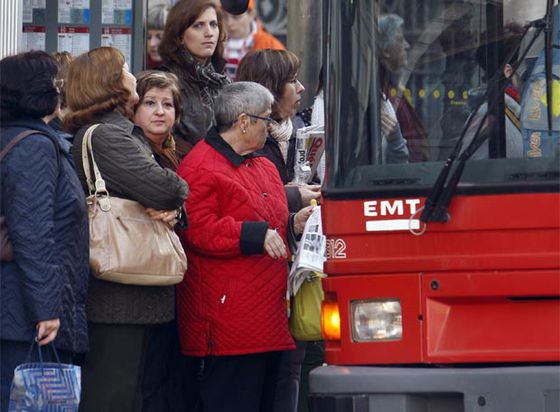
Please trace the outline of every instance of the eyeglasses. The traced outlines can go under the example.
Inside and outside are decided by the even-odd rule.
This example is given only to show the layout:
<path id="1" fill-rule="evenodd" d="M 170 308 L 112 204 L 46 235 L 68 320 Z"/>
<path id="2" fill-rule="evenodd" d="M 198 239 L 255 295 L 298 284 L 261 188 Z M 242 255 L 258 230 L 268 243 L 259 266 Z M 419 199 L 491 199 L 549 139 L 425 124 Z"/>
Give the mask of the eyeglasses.
<path id="1" fill-rule="evenodd" d="M 267 124 L 268 125 L 277 123 L 273 118 L 269 117 L 265 117 L 251 114 L 245 113 L 247 116 L 253 118 L 262 120 L 266 122 Z"/>
<path id="2" fill-rule="evenodd" d="M 62 89 L 64 85 L 64 80 L 65 79 L 61 78 L 56 79 L 56 77 L 53 81 L 53 86 L 56 88 Z"/>

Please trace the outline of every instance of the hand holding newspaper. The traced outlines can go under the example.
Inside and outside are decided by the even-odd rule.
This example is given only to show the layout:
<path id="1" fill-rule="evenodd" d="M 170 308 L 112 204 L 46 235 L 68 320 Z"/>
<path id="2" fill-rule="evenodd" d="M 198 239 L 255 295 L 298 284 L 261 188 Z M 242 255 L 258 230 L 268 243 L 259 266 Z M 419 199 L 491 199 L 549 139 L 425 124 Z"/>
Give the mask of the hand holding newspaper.
<path id="1" fill-rule="evenodd" d="M 296 133 L 296 156 L 294 164 L 294 179 L 297 184 L 309 183 L 313 177 L 316 171 L 325 148 L 324 126 L 310 126 L 298 129 Z"/>
<path id="2" fill-rule="evenodd" d="M 295 296 L 295 295 L 305 280 L 318 276 L 323 276 L 323 265 L 326 258 L 326 239 L 322 232 L 321 211 L 320 206 L 316 206 L 306 223 L 301 240 L 299 244 L 295 259 L 290 271 L 288 279 L 288 296 Z"/>

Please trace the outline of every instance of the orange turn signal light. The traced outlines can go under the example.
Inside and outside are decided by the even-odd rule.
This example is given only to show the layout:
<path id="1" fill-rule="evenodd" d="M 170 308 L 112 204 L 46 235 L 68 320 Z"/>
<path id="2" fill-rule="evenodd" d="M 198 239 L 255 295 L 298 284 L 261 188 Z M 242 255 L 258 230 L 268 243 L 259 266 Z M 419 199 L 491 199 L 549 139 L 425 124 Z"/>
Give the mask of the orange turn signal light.
<path id="1" fill-rule="evenodd" d="M 339 307 L 337 301 L 323 301 L 322 303 L 321 322 L 323 339 L 328 340 L 340 340 L 341 336 L 340 327 L 340 320 Z"/>

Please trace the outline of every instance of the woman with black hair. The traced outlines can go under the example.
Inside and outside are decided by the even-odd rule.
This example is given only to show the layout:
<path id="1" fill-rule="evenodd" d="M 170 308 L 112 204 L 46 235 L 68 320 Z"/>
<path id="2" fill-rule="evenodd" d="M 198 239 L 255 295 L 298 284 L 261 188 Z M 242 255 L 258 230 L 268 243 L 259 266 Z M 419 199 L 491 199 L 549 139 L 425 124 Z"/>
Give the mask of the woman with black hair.
<path id="1" fill-rule="evenodd" d="M 53 57 L 43 51 L 33 51 L 4 58 L 0 62 L 0 146 L 2 150 L 17 142 L 2 159 L 0 213 L 5 219 L 13 256 L 6 256 L 3 249 L 0 265 L 2 298 L 0 302 L 1 312 L 0 328 L 1 410 L 7 410 L 14 368 L 27 359 L 31 342 L 35 338 L 40 346 L 54 342 L 62 362 L 71 363 L 74 354 L 87 352 L 88 341 L 85 305 L 89 273 L 87 212 L 84 194 L 73 167 L 69 143 L 47 124 L 59 111 L 59 88 L 56 80 L 57 64 Z M 43 352 L 44 361 L 51 361 L 52 351 Z M 20 139 L 26 131 L 31 134 Z"/>

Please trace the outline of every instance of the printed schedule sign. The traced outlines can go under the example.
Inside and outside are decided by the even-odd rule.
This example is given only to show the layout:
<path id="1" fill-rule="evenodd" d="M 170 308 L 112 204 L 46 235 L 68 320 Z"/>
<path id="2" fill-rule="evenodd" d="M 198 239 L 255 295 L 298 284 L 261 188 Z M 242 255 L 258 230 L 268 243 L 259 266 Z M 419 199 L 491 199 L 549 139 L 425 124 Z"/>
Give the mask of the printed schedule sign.
<path id="1" fill-rule="evenodd" d="M 44 20 L 44 18 L 46 11 L 46 0 L 23 0 L 23 23 L 32 23 L 34 20 L 34 15 L 36 19 L 40 14 Z"/>
<path id="2" fill-rule="evenodd" d="M 58 0 L 58 23 L 79 24 L 90 24 L 90 0 Z"/>
<path id="3" fill-rule="evenodd" d="M 23 25 L 22 42 L 22 51 L 39 50 L 46 51 L 46 26 Z"/>
<path id="4" fill-rule="evenodd" d="M 77 56 L 89 50 L 90 39 L 89 28 L 85 27 L 59 27 L 58 32 L 58 44 L 57 51 L 61 52 L 66 51 L 70 52 L 72 55 Z"/>
<path id="5" fill-rule="evenodd" d="M 122 52 L 129 66 L 131 63 L 132 31 L 130 28 L 109 28 L 106 27 L 102 29 L 101 46 L 107 46 L 116 48 Z"/>
<path id="6" fill-rule="evenodd" d="M 146 49 L 145 40 L 145 18 L 139 18 L 145 14 L 144 8 L 150 0 L 0 0 L 0 3 L 19 3 L 20 19 L 20 27 L 17 34 L 18 46 L 18 51 L 41 50 L 52 53 L 65 51 L 77 56 L 94 48 L 102 46 L 111 46 L 122 52 L 131 69 L 135 72 L 142 70 L 143 66 L 142 56 Z M 165 3 L 170 0 L 156 0 Z M 136 17 L 135 13 L 141 14 Z"/>
<path id="7" fill-rule="evenodd" d="M 102 0 L 102 24 L 132 25 L 132 0 Z"/>

